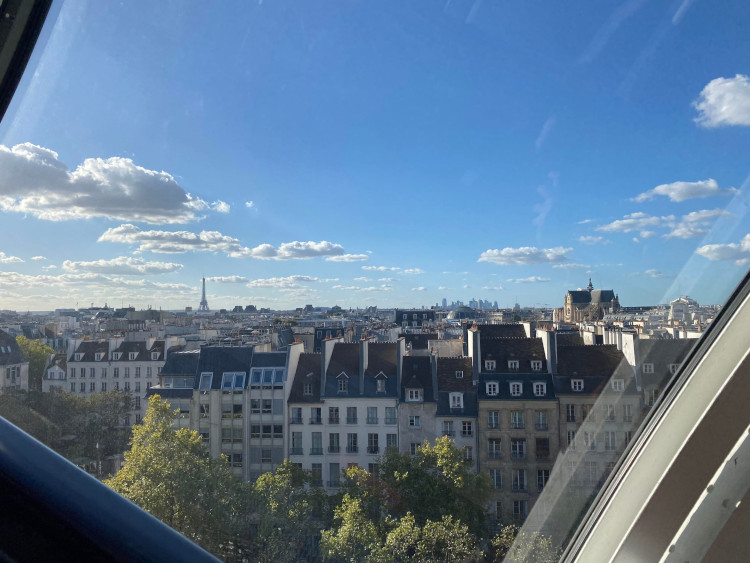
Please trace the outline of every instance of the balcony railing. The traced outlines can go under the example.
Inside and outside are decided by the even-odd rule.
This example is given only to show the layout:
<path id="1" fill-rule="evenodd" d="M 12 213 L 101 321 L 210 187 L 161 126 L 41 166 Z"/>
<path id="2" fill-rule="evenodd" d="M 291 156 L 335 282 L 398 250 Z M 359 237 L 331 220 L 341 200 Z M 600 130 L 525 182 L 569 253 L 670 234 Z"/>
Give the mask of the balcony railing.
<path id="1" fill-rule="evenodd" d="M 633 420 L 633 416 L 631 415 L 625 415 L 623 419 L 625 423 L 626 422 L 632 422 Z"/>
<path id="2" fill-rule="evenodd" d="M 462 437 L 471 437 L 473 436 L 473 432 L 471 431 L 462 431 L 461 434 Z"/>
<path id="3" fill-rule="evenodd" d="M 524 452 L 512 452 L 511 455 L 511 459 L 516 460 L 522 460 L 526 459 L 526 453 Z"/>
<path id="4" fill-rule="evenodd" d="M 511 422 L 511 429 L 524 429 L 525 427 L 524 422 L 520 421 L 514 421 L 516 422 Z"/>
<path id="5" fill-rule="evenodd" d="M 339 424 L 340 420 L 339 417 L 329 417 L 328 422 L 328 424 L 330 424 L 334 425 Z"/>
<path id="6" fill-rule="evenodd" d="M 289 454 L 292 455 L 303 455 L 303 448 L 299 447 L 292 447 L 291 449 L 290 447 Z"/>
<path id="7" fill-rule="evenodd" d="M 567 422 L 576 422 L 576 418 L 575 415 L 568 414 L 567 417 Z"/>
<path id="8" fill-rule="evenodd" d="M 312 447 L 310 451 L 310 455 L 323 455 L 323 448 L 321 447 Z"/>
<path id="9" fill-rule="evenodd" d="M 512 491 L 523 492 L 527 491 L 527 488 L 526 483 L 513 483 L 512 487 Z"/>
<path id="10" fill-rule="evenodd" d="M 290 424 L 301 424 L 303 423 L 303 419 L 300 417 L 291 417 L 290 420 Z"/>
<path id="11" fill-rule="evenodd" d="M 347 453 L 358 453 L 358 446 L 354 445 L 351 445 L 347 446 Z"/>
<path id="12" fill-rule="evenodd" d="M 340 451 L 340 447 L 337 445 L 329 445 L 328 450 L 329 453 L 339 453 Z"/>
<path id="13" fill-rule="evenodd" d="M 368 416 L 366 420 L 367 424 L 378 424 L 378 417 L 372 417 Z"/>
<path id="14" fill-rule="evenodd" d="M 489 451 L 488 455 L 488 459 L 493 460 L 497 460 L 502 459 L 502 452 L 500 451 Z"/>
<path id="15" fill-rule="evenodd" d="M 368 446 L 367 451 L 368 454 L 378 454 L 379 452 L 379 447 L 377 446 Z"/>
<path id="16" fill-rule="evenodd" d="M 540 461 L 544 461 L 549 460 L 549 452 L 547 451 L 540 451 L 542 452 L 537 452 L 536 457 L 536 459 Z"/>
<path id="17" fill-rule="evenodd" d="M 347 417 L 346 422 L 348 424 L 357 424 L 358 422 L 358 421 L 357 417 Z"/>
<path id="18" fill-rule="evenodd" d="M 322 424 L 322 418 L 318 418 L 314 417 L 312 419 L 311 417 L 309 423 L 312 424 Z"/>
<path id="19" fill-rule="evenodd" d="M 537 422 L 535 425 L 535 430 L 540 431 L 547 431 L 548 429 L 548 424 L 545 422 Z"/>
<path id="20" fill-rule="evenodd" d="M 443 432 L 443 436 L 447 436 L 452 438 L 456 435 L 455 431 L 451 430 L 444 430 Z"/>
<path id="21" fill-rule="evenodd" d="M 385 424 L 388 425 L 394 425 L 398 423 L 397 418 L 393 417 L 386 417 L 385 420 Z"/>

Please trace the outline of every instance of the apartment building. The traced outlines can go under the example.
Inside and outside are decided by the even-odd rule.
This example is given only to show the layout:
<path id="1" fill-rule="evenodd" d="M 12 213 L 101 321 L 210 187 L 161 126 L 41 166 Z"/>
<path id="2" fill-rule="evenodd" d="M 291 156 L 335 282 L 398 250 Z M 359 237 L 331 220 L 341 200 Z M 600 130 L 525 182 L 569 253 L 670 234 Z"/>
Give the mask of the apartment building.
<path id="1" fill-rule="evenodd" d="M 478 413 L 477 386 L 472 377 L 472 365 L 471 358 L 463 357 L 450 357 L 446 358 L 436 358 L 436 367 L 438 398 L 436 413 L 436 427 L 434 437 L 428 440 L 433 441 L 435 437 L 450 436 L 454 441 L 457 448 L 461 449 L 464 457 L 472 468 L 476 470 L 478 462 L 477 433 L 477 417 Z"/>
<path id="2" fill-rule="evenodd" d="M 0 329 L 0 389 L 11 389 L 28 390 L 29 386 L 28 375 L 28 369 L 29 365 L 16 341 L 14 337 Z"/>
<path id="3" fill-rule="evenodd" d="M 400 452 L 414 454 L 416 450 L 424 441 L 433 442 L 436 436 L 440 436 L 440 427 L 437 421 L 438 390 L 437 377 L 437 356 L 404 356 L 402 363 L 402 384 L 400 392 L 400 402 L 398 408 L 398 446 Z"/>
<path id="4" fill-rule="evenodd" d="M 321 354 L 306 354 L 297 367 L 288 402 L 289 417 L 289 456 L 292 461 L 311 471 L 316 482 L 334 491 L 339 486 L 341 471 L 349 466 L 356 465 L 372 471 L 380 455 L 390 446 L 398 447 L 398 405 L 405 345 L 402 339 L 394 343 L 371 342 L 365 338 L 356 343 L 344 343 L 341 338 L 323 341 Z"/>

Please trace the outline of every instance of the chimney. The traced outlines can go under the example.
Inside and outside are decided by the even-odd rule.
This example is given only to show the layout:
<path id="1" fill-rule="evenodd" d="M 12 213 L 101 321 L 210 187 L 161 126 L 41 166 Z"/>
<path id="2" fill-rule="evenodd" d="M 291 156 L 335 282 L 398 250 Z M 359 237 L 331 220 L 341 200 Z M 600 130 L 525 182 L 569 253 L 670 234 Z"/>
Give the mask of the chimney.
<path id="1" fill-rule="evenodd" d="M 541 337 L 547 363 L 548 374 L 557 375 L 557 344 L 556 331 L 552 330 L 537 330 L 538 337 Z"/>
<path id="2" fill-rule="evenodd" d="M 467 331 L 468 341 L 468 354 L 472 359 L 472 377 L 473 381 L 478 381 L 481 362 L 480 331 L 475 325 Z"/>
<path id="3" fill-rule="evenodd" d="M 322 341 L 321 346 L 321 397 L 325 396 L 326 384 L 326 374 L 335 344 L 339 342 L 343 342 L 343 337 L 337 338 L 328 338 Z"/>
<path id="4" fill-rule="evenodd" d="M 403 368 L 403 361 L 406 354 L 405 339 L 404 337 L 399 337 L 397 341 L 398 346 L 397 347 L 397 391 L 400 395 L 402 382 Z"/>
<path id="5" fill-rule="evenodd" d="M 432 400 L 437 401 L 438 397 L 438 388 L 437 365 L 438 358 L 437 354 L 431 353 L 430 356 L 431 378 L 432 380 L 432 394 L 433 392 Z"/>
<path id="6" fill-rule="evenodd" d="M 364 393 L 364 381 L 365 373 L 367 369 L 368 365 L 368 350 L 369 342 L 364 334 L 363 335 L 359 343 L 359 367 L 360 389 L 360 394 L 363 395 Z"/>

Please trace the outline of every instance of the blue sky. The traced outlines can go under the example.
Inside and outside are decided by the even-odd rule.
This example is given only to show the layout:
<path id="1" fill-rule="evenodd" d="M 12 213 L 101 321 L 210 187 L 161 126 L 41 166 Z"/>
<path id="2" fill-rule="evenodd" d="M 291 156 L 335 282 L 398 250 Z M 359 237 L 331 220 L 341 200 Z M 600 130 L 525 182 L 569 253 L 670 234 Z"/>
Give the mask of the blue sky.
<path id="1" fill-rule="evenodd" d="M 586 285 L 615 289 L 624 305 L 660 303 L 686 293 L 702 302 L 723 302 L 750 264 L 750 225 L 746 216 L 750 149 L 750 5 L 743 1 L 714 3 L 705 0 L 549 3 L 469 1 L 425 2 L 337 2 L 109 3 L 72 1 L 55 6 L 26 76 L 0 128 L 0 308 L 37 310 L 91 304 L 181 307 L 198 305 L 201 275 L 209 278 L 208 299 L 213 308 L 252 303 L 277 308 L 317 305 L 428 306 L 442 300 L 484 298 L 505 305 L 561 304 L 565 290 Z"/>

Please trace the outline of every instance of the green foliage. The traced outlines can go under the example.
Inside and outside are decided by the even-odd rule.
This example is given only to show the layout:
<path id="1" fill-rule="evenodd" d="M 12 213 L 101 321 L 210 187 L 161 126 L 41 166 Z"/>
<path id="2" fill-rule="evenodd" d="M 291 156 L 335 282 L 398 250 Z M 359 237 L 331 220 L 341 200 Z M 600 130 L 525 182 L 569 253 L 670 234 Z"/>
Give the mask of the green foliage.
<path id="1" fill-rule="evenodd" d="M 560 558 L 562 551 L 552 543 L 552 539 L 537 532 L 530 533 L 522 532 L 516 525 L 509 525 L 503 527 L 497 535 L 492 539 L 491 544 L 493 555 L 492 561 L 499 563 L 505 560 L 510 561 L 522 561 L 526 563 L 556 563 Z"/>
<path id="2" fill-rule="evenodd" d="M 183 428 L 174 431 L 172 427 L 175 414 L 159 395 L 150 397 L 149 408 L 142 425 L 134 426 L 130 450 L 125 453 L 125 465 L 115 476 L 106 481 L 108 485 L 187 537 L 216 554 L 230 549 L 233 529 L 233 518 L 238 506 L 238 486 L 225 458 L 211 459 L 196 432 Z"/>
<path id="3" fill-rule="evenodd" d="M 42 391 L 42 380 L 44 369 L 48 356 L 54 353 L 54 349 L 44 344 L 42 340 L 30 340 L 26 337 L 22 335 L 15 338 L 24 356 L 29 363 L 29 390 L 38 391 Z"/>
<path id="4" fill-rule="evenodd" d="M 326 559 L 336 559 L 354 563 L 361 561 L 381 561 L 380 547 L 382 535 L 375 523 L 369 518 L 359 499 L 345 494 L 340 503 L 334 510 L 335 527 L 322 531 L 321 546 L 321 551 Z"/>

